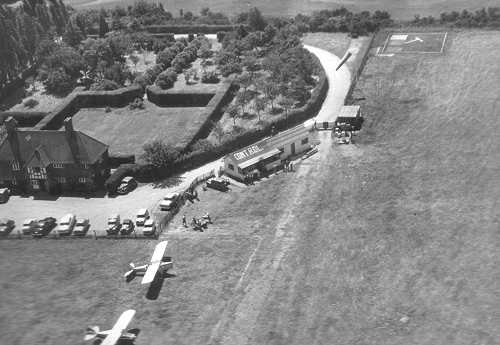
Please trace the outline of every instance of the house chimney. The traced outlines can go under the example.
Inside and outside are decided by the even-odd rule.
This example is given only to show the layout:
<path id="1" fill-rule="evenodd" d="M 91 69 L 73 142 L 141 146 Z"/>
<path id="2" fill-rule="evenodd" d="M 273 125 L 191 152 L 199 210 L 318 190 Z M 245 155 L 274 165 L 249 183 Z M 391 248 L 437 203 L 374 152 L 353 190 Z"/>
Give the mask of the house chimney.
<path id="1" fill-rule="evenodd" d="M 17 127 L 18 125 L 17 121 L 12 117 L 8 117 L 4 122 L 4 126 L 6 127 L 7 132 L 7 136 L 9 139 L 12 135 L 12 134 Z"/>
<path id="2" fill-rule="evenodd" d="M 71 137 L 74 130 L 73 128 L 72 119 L 71 117 L 67 117 L 64 121 L 65 130 L 66 134 L 66 137 L 69 138 Z"/>

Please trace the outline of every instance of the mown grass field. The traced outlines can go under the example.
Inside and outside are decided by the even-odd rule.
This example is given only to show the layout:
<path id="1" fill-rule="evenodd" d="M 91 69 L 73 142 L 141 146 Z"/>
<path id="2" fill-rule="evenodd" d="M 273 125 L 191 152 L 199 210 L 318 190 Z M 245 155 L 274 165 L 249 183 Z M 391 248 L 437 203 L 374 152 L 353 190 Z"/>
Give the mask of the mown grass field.
<path id="1" fill-rule="evenodd" d="M 163 236 L 171 241 L 166 254 L 173 257 L 175 276 L 165 280 L 160 290 L 149 291 L 136 280 L 126 284 L 122 278 L 129 260 L 147 261 L 155 243 L 138 241 L 0 241 L 1 276 L 0 338 L 10 344 L 81 344 L 86 324 L 110 327 L 121 312 L 131 307 L 138 311 L 130 327 L 142 330 L 135 344 L 400 344 L 495 344 L 500 342 L 500 298 L 498 211 L 500 153 L 497 137 L 500 125 L 497 119 L 499 79 L 496 59 L 500 52 L 500 33 L 473 31 L 452 34 L 442 55 L 399 55 L 369 59 L 358 88 L 368 97 L 361 105 L 366 124 L 353 145 L 334 146 L 330 131 L 319 132 L 319 153 L 297 166 L 294 173 L 281 173 L 254 185 L 199 199 L 220 206 L 213 225 L 203 233 L 171 231 Z"/>
<path id="2" fill-rule="evenodd" d="M 73 118 L 75 129 L 82 131 L 88 135 L 110 146 L 109 152 L 113 154 L 119 153 L 128 154 L 132 153 L 136 155 L 136 160 L 143 152 L 142 147 L 144 143 L 155 140 L 162 140 L 175 146 L 186 134 L 186 130 L 195 124 L 196 119 L 200 116 L 204 108 L 197 107 L 167 108 L 158 107 L 145 100 L 145 109 L 139 110 L 129 110 L 128 107 L 115 109 L 108 113 L 102 108 L 88 108 L 80 110 Z"/>
<path id="3" fill-rule="evenodd" d="M 442 1 L 428 0 L 418 1 L 380 0 L 363 1 L 357 0 L 329 0 L 323 1 L 305 0 L 275 0 L 269 1 L 261 0 L 247 1 L 225 0 L 188 0 L 180 2 L 173 0 L 160 0 L 166 10 L 177 16 L 180 9 L 198 14 L 202 7 L 209 7 L 211 11 L 224 12 L 229 16 L 246 11 L 252 7 L 257 7 L 265 16 L 280 16 L 295 17 L 297 13 L 310 14 L 314 11 L 339 8 L 343 6 L 354 12 L 368 11 L 373 12 L 377 10 L 389 12 L 393 18 L 401 20 L 413 19 L 416 14 L 423 16 L 432 15 L 437 18 L 443 12 L 460 11 L 464 9 L 474 10 L 490 6 L 498 6 L 498 2 L 494 0 L 482 0 L 472 3 L 466 0 L 454 0 Z M 69 0 L 64 3 L 78 9 L 121 6 L 126 7 L 134 2 L 134 0 L 119 1 L 115 0 Z"/>

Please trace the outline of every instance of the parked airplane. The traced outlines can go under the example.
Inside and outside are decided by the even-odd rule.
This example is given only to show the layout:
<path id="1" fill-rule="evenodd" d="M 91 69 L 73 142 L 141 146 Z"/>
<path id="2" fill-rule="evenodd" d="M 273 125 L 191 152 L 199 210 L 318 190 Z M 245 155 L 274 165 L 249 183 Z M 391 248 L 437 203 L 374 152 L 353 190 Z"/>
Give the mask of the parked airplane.
<path id="1" fill-rule="evenodd" d="M 116 323 L 111 330 L 105 331 L 100 331 L 99 327 L 87 327 L 87 331 L 84 340 L 90 340 L 96 337 L 104 340 L 102 342 L 100 345 L 113 345 L 120 341 L 126 340 L 131 341 L 135 340 L 137 336 L 136 334 L 126 332 L 125 330 L 128 325 L 133 317 L 136 311 L 134 310 L 127 310 L 121 315 Z"/>
<path id="2" fill-rule="evenodd" d="M 142 280 L 141 284 L 146 284 L 151 283 L 154 279 L 158 271 L 161 275 L 169 269 L 173 267 L 173 262 L 161 262 L 166 249 L 168 241 L 161 241 L 156 247 L 150 262 L 147 264 L 139 266 L 135 266 L 134 263 L 131 263 L 132 270 L 128 271 L 123 277 L 127 277 L 132 274 L 139 272 L 146 272 Z"/>

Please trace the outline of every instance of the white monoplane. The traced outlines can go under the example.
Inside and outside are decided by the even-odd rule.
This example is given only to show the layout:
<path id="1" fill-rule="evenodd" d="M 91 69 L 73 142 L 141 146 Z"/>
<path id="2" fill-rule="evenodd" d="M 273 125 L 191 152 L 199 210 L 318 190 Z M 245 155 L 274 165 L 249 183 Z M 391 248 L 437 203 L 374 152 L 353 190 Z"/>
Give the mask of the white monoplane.
<path id="1" fill-rule="evenodd" d="M 126 340 L 131 341 L 135 340 L 138 334 L 130 333 L 126 332 L 126 328 L 135 314 L 136 310 L 127 310 L 121 315 L 116 323 L 111 330 L 104 331 L 100 331 L 99 326 L 91 327 L 87 327 L 87 331 L 84 340 L 90 340 L 96 337 L 102 339 L 104 339 L 100 345 L 113 345 L 120 341 Z"/>
<path id="2" fill-rule="evenodd" d="M 154 279 L 158 271 L 161 275 L 169 269 L 173 267 L 173 262 L 162 262 L 163 256 L 167 247 L 168 241 L 164 241 L 159 243 L 156 247 L 150 262 L 147 264 L 139 266 L 135 266 L 134 263 L 131 263 L 132 270 L 128 271 L 124 276 L 127 277 L 132 274 L 135 274 L 139 272 L 146 272 L 142 280 L 141 284 L 146 284 L 151 283 Z"/>
<path id="3" fill-rule="evenodd" d="M 411 43 L 414 42 L 418 42 L 416 41 L 421 42 L 423 42 L 423 40 L 418 37 L 414 37 L 416 38 L 414 39 L 404 43 L 405 44 Z"/>

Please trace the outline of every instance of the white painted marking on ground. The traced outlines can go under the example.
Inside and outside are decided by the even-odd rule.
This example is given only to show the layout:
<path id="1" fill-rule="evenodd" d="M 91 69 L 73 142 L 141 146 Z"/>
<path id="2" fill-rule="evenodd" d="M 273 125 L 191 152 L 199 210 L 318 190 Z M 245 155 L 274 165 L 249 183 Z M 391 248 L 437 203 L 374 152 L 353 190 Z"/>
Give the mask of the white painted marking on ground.
<path id="1" fill-rule="evenodd" d="M 409 35 L 400 34 L 398 35 L 392 35 L 390 39 L 393 40 L 406 40 L 408 36 Z"/>
<path id="2" fill-rule="evenodd" d="M 246 272 L 250 265 L 252 261 L 254 256 L 259 248 L 261 242 L 263 238 L 262 236 L 255 236 L 253 237 L 258 237 L 260 238 L 258 243 L 256 247 L 253 252 L 249 258 L 246 266 L 239 280 L 235 289 L 236 290 L 238 290 L 244 277 Z"/>

